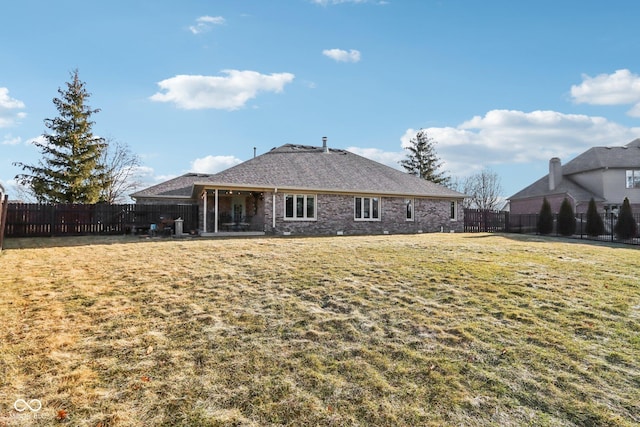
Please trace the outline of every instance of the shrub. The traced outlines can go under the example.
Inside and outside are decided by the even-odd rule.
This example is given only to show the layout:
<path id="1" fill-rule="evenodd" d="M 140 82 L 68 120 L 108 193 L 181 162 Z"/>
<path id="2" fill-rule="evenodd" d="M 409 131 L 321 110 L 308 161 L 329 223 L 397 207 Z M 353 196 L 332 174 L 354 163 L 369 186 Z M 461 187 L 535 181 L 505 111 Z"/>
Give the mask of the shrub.
<path id="1" fill-rule="evenodd" d="M 618 218 L 614 227 L 614 231 L 616 235 L 619 239 L 629 239 L 635 237 L 637 233 L 637 227 L 628 198 L 625 198 L 619 214 Z"/>
<path id="2" fill-rule="evenodd" d="M 589 203 L 587 212 L 586 217 L 586 225 L 585 230 L 587 235 L 593 237 L 601 235 L 605 232 L 603 220 L 600 214 L 598 213 L 596 203 L 592 197 Z"/>
<path id="3" fill-rule="evenodd" d="M 573 209 L 569 200 L 565 197 L 561 205 L 558 216 L 558 222 L 557 227 L 558 233 L 564 236 L 570 236 L 575 234 L 576 228 L 576 221 Z"/>
<path id="4" fill-rule="evenodd" d="M 541 208 L 539 215 L 538 222 L 537 226 L 539 234 L 550 234 L 553 230 L 553 214 L 551 210 L 551 207 L 545 196 Z"/>

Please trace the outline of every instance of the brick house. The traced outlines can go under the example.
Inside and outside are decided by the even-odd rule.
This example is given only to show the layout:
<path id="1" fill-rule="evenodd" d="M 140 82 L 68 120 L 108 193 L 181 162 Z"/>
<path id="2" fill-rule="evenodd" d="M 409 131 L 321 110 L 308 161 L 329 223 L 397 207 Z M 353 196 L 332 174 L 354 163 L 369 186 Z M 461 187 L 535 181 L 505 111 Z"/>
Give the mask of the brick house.
<path id="1" fill-rule="evenodd" d="M 564 166 L 556 156 L 549 161 L 549 174 L 510 197 L 510 210 L 512 214 L 524 214 L 539 213 L 543 198 L 546 197 L 552 207 L 552 211 L 557 213 L 564 198 L 569 200 L 577 214 L 586 213 L 590 199 L 594 199 L 600 212 L 616 214 L 624 199 L 628 198 L 634 211 L 640 210 L 640 139 L 636 139 L 624 146 L 608 147 L 593 147 L 576 157 Z"/>
<path id="2" fill-rule="evenodd" d="M 199 206 L 200 223 L 199 232 L 204 235 L 215 235 L 246 232 L 282 235 L 315 235 L 409 233 L 463 231 L 463 194 L 341 149 L 327 148 L 326 141 L 322 147 L 287 144 L 216 174 L 189 173 L 137 192 L 131 195 L 136 202 L 142 204 L 162 203 L 195 204 Z"/>

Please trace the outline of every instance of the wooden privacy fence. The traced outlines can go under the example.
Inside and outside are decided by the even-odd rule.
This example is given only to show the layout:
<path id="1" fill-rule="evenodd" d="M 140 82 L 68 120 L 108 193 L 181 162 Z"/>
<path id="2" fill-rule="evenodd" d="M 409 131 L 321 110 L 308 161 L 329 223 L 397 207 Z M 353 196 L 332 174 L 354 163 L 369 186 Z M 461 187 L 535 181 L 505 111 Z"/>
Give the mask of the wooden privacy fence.
<path id="1" fill-rule="evenodd" d="M 3 246 L 5 231 L 5 227 L 7 214 L 8 202 L 8 195 L 4 195 L 4 199 L 0 200 L 0 251 L 2 250 Z"/>
<path id="2" fill-rule="evenodd" d="M 188 232 L 198 229 L 198 205 L 160 205 L 126 204 L 38 204 L 8 203 L 5 229 L 6 237 L 41 237 L 75 235 L 124 234 L 134 233 L 138 230 L 150 230 L 153 223 L 156 229 L 161 230 L 172 228 L 176 219 L 181 218 L 183 222 L 183 231 Z"/>
<path id="3" fill-rule="evenodd" d="M 471 209 L 465 209 L 464 214 L 464 232 L 500 232 L 530 234 L 537 234 L 538 214 L 513 214 L 503 211 L 491 211 Z M 632 239 L 624 240 L 617 239 L 614 229 L 617 221 L 616 215 L 612 214 L 601 214 L 605 230 L 603 234 L 598 236 L 588 236 L 586 233 L 586 214 L 581 213 L 576 215 L 576 231 L 573 237 L 584 239 L 604 241 L 612 241 L 635 244 L 640 244 L 640 238 L 636 237 Z M 550 235 L 557 236 L 559 235 L 556 225 L 558 215 L 554 213 L 554 229 Z M 637 224 L 640 224 L 640 214 L 634 212 L 634 217 Z"/>
<path id="4" fill-rule="evenodd" d="M 495 211 L 476 209 L 464 209 L 464 232 L 509 232 L 509 213 L 504 211 Z"/>

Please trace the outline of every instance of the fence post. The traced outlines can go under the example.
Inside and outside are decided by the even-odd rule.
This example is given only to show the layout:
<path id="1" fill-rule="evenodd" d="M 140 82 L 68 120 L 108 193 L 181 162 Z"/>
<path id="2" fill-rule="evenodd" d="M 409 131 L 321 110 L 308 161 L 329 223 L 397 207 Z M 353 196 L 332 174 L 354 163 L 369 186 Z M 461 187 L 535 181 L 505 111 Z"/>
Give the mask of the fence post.
<path id="1" fill-rule="evenodd" d="M 613 242 L 615 238 L 615 234 L 614 230 L 615 226 L 614 219 L 614 213 L 612 212 L 611 211 L 609 219 L 610 231 L 610 241 L 612 241 Z"/>
<path id="2" fill-rule="evenodd" d="M 584 214 L 580 213 L 580 239 L 583 239 L 583 215 Z"/>
<path id="3" fill-rule="evenodd" d="M 0 201 L 0 251 L 2 251 L 5 232 L 7 215 L 8 205 L 8 195 L 4 195 L 4 200 Z"/>

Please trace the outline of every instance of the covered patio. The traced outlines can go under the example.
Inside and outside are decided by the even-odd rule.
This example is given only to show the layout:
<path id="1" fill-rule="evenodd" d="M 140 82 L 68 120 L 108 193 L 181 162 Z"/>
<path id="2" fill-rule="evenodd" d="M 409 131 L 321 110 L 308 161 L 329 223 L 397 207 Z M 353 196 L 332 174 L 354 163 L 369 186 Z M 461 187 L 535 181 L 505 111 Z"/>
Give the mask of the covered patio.
<path id="1" fill-rule="evenodd" d="M 214 235 L 218 236 L 229 235 L 264 235 L 264 192 L 260 190 L 240 188 L 205 188 L 201 191 L 202 223 L 202 235 L 209 236 Z"/>

